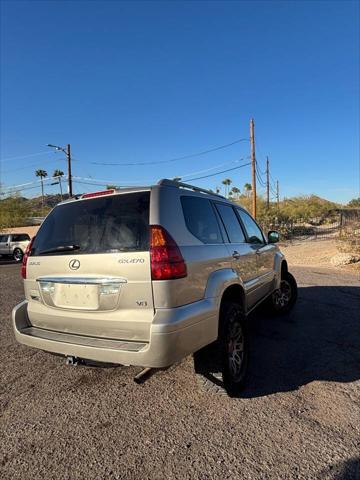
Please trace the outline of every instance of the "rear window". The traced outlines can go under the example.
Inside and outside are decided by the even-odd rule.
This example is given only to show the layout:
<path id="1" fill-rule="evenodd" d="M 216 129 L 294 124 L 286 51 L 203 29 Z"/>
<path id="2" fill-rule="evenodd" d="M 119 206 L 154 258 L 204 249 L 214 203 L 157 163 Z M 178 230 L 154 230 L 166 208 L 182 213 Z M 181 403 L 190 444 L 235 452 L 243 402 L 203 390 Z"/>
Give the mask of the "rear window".
<path id="1" fill-rule="evenodd" d="M 36 236 L 31 253 L 31 255 L 62 254 L 82 254 L 136 251 L 145 251 L 149 249 L 149 208 L 150 192 L 137 192 L 137 193 L 114 195 L 86 200 L 81 200 L 58 206 L 47 217 Z M 74 246 L 76 250 L 71 250 L 70 246 Z"/>
<path id="2" fill-rule="evenodd" d="M 214 210 L 209 200 L 197 197 L 187 196 L 183 196 L 181 199 L 182 207 L 187 228 L 193 235 L 206 244 L 217 244 L 223 242 L 219 226 L 215 214 Z"/>

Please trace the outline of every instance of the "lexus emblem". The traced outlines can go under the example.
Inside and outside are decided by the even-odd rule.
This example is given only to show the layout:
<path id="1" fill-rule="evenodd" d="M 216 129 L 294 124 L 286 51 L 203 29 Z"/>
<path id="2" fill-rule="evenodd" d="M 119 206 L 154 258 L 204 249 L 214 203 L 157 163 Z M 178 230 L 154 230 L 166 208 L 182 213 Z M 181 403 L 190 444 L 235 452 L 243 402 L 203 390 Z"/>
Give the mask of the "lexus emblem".
<path id="1" fill-rule="evenodd" d="M 80 261 L 76 259 L 71 259 L 69 263 L 69 267 L 71 270 L 75 270 L 79 269 L 80 265 Z"/>

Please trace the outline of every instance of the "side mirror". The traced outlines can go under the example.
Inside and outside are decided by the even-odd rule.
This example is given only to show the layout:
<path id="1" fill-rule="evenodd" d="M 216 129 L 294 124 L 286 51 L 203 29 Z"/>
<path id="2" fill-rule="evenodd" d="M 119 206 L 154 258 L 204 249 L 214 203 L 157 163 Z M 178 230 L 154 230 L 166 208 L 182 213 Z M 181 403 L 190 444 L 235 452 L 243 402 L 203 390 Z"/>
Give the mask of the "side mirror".
<path id="1" fill-rule="evenodd" d="M 276 231 L 272 231 L 272 230 L 268 232 L 268 243 L 275 243 L 279 242 L 280 237 L 278 232 Z"/>

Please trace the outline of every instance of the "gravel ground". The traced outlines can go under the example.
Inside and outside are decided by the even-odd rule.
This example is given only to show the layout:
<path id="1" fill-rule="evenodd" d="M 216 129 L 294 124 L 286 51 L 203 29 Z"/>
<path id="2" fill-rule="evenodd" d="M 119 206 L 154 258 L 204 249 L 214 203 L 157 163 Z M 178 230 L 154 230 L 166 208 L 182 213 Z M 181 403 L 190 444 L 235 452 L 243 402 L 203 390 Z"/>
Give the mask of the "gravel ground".
<path id="1" fill-rule="evenodd" d="M 11 308 L 24 297 L 18 265 L 2 264 L 0 268 L 1 325 L 0 456 L 0 478 L 5 479 L 157 479 L 283 479 L 360 480 L 360 362 L 359 281 L 355 275 L 317 267 L 292 267 L 300 287 L 298 304 L 289 316 L 281 318 L 268 318 L 263 312 L 252 315 L 250 328 L 252 353 L 249 382 L 242 398 L 234 399 L 205 392 L 193 372 L 193 361 L 191 357 L 165 371 L 159 371 L 139 387 L 132 381 L 139 368 L 98 368 L 66 366 L 63 359 L 19 345 L 15 342 L 10 321 Z"/>
<path id="2" fill-rule="evenodd" d="M 340 253 L 337 247 L 337 241 L 332 239 L 323 239 L 325 240 L 309 241 L 303 241 L 286 244 L 281 246 L 281 249 L 285 255 L 288 261 L 291 265 L 308 266 L 314 266 L 333 267 L 331 263 L 331 258 Z M 356 273 L 360 279 L 360 261 L 354 264 L 341 266 L 341 270 Z"/>

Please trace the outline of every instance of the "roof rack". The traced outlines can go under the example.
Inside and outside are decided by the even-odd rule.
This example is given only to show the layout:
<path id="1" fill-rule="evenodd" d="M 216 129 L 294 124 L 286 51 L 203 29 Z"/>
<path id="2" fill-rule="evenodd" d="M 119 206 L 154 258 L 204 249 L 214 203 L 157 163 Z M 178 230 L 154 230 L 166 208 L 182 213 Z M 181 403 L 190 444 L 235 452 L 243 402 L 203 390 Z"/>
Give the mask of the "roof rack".
<path id="1" fill-rule="evenodd" d="M 159 180 L 158 185 L 169 186 L 178 188 L 179 187 L 190 189 L 194 191 L 200 192 L 208 194 L 222 198 L 226 198 L 223 196 L 206 189 L 192 185 L 177 181 L 168 179 L 163 179 Z"/>

